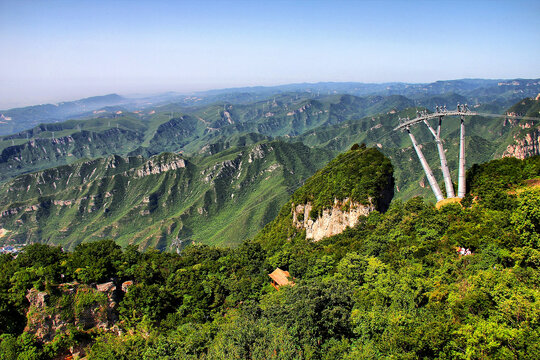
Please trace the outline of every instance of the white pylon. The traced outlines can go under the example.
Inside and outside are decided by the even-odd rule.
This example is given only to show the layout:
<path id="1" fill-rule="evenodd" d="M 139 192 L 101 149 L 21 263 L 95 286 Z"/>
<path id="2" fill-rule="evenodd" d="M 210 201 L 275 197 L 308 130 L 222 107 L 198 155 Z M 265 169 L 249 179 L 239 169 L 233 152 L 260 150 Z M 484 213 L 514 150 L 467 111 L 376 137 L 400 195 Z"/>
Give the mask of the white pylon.
<path id="1" fill-rule="evenodd" d="M 465 159 L 465 131 L 464 118 L 465 117 L 461 116 L 460 133 L 460 143 L 459 162 L 458 185 L 458 197 L 462 199 L 465 195 L 466 189 L 466 183 L 465 166 L 466 168 Z"/>
<path id="2" fill-rule="evenodd" d="M 418 156 L 427 178 L 430 185 L 436 197 L 437 201 L 440 201 L 444 199 L 444 197 L 430 167 L 425 158 L 415 138 L 411 132 L 409 128 L 405 129 L 408 133 Z"/>
<path id="3" fill-rule="evenodd" d="M 440 135 L 441 126 L 442 122 L 442 116 L 440 116 L 437 131 L 433 129 L 427 120 L 424 121 L 430 131 L 434 137 L 436 142 L 440 159 L 441 166 L 441 170 L 443 174 L 447 196 L 447 198 L 451 198 L 455 197 L 454 189 L 449 170 L 445 153 Z"/>

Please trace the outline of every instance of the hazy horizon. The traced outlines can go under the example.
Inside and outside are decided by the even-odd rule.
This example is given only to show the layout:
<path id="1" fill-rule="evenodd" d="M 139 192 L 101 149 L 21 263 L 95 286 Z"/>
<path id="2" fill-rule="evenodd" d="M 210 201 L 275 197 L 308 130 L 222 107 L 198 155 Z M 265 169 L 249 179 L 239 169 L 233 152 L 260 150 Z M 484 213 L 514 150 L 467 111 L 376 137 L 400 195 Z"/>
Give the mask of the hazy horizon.
<path id="1" fill-rule="evenodd" d="M 270 85 L 263 84 L 259 85 L 243 85 L 228 87 L 207 88 L 198 90 L 186 91 L 167 90 L 150 92 L 126 92 L 126 93 L 111 91 L 113 92 L 91 93 L 81 96 L 67 96 L 55 98 L 51 98 L 51 100 L 47 101 L 24 103 L 17 105 L 0 107 L 0 109 L 5 110 L 22 107 L 49 104 L 57 104 L 63 102 L 67 102 L 81 100 L 87 98 L 104 96 L 109 95 L 119 95 L 128 99 L 135 99 L 145 97 L 157 96 L 168 93 L 174 93 L 187 96 L 203 92 L 216 90 L 220 91 L 229 89 L 233 90 L 241 88 L 274 87 L 302 84 L 310 85 L 311 84 L 316 85 L 322 83 L 346 83 L 349 81 L 343 81 L 339 82 L 335 81 L 325 81 L 309 82 L 305 82 L 272 84 Z M 510 77 L 512 78 L 470 78 L 448 79 L 437 79 L 432 81 L 420 82 L 404 82 L 396 81 L 374 82 L 358 82 L 356 83 L 369 84 L 382 84 L 399 83 L 414 84 L 433 83 L 439 81 L 480 80 L 498 80 L 505 81 L 519 79 L 540 79 L 540 75 L 535 77 L 527 78 Z M 0 105 L 2 102 L 0 99 Z"/>
<path id="2" fill-rule="evenodd" d="M 0 6 L 0 39 L 3 45 L 3 55 L 0 60 L 0 109 L 71 100 L 113 93 L 124 95 L 158 93 L 170 91 L 184 93 L 214 89 L 254 86 L 271 86 L 294 83 L 343 82 L 383 83 L 388 82 L 422 83 L 448 79 L 477 78 L 499 79 L 538 78 L 540 50 L 535 44 L 540 43 L 540 3 L 535 1 L 413 2 L 391 1 L 333 2 L 311 1 L 258 3 L 245 1 L 218 2 L 214 1 L 183 2 L 163 1 L 67 2 L 1 1 Z"/>

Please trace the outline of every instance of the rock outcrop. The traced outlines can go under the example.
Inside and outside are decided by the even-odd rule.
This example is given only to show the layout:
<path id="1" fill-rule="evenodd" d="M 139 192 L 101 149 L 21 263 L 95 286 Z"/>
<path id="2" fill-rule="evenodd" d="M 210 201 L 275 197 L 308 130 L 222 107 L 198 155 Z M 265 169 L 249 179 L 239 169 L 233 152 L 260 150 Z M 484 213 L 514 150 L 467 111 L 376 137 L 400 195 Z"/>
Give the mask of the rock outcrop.
<path id="1" fill-rule="evenodd" d="M 297 205 L 293 204 L 292 210 L 293 220 L 293 224 L 297 229 L 306 229 L 306 238 L 316 241 L 341 233 L 348 227 L 353 227 L 357 224 L 360 217 L 366 216 L 375 209 L 375 205 L 363 205 L 356 202 L 351 202 L 348 198 L 341 201 L 335 198 L 333 207 L 323 210 L 321 214 L 315 219 L 311 219 L 310 214 L 312 207 L 311 203 Z"/>
<path id="2" fill-rule="evenodd" d="M 47 302 L 49 297 L 47 293 L 39 291 L 35 289 L 30 289 L 27 294 L 27 298 L 30 303 L 29 309 L 27 313 L 27 324 L 24 331 L 34 334 L 39 339 L 46 342 L 52 340 L 56 333 L 65 331 L 68 324 L 62 317 L 62 315 L 56 312 L 50 312 Z"/>
<path id="3" fill-rule="evenodd" d="M 349 151 L 339 155 L 311 177 L 305 181 L 304 185 L 295 191 L 290 200 L 281 210 L 279 216 L 265 228 L 255 240 L 270 248 L 278 242 L 290 241 L 296 236 L 303 236 L 307 239 L 315 241 L 340 234 L 349 227 L 355 227 L 362 217 L 368 216 L 373 211 L 385 212 L 388 208 L 394 193 L 394 185 L 393 168 L 389 159 L 375 148 L 368 148 L 364 145 L 354 144 Z"/>
<path id="4" fill-rule="evenodd" d="M 40 341 L 47 342 L 52 341 L 55 335 L 66 331 L 71 325 L 83 330 L 98 328 L 108 331 L 117 331 L 116 324 L 119 319 L 117 309 L 118 303 L 133 281 L 126 281 L 122 285 L 118 285 L 113 282 L 109 282 L 92 286 L 76 283 L 60 284 L 57 289 L 58 294 L 52 298 L 47 292 L 30 289 L 26 296 L 30 304 L 27 314 L 27 324 L 24 331 L 34 334 Z"/>
<path id="5" fill-rule="evenodd" d="M 523 136 L 514 138 L 514 143 L 508 146 L 504 153 L 503 152 L 503 157 L 515 157 L 519 159 L 524 159 L 531 156 L 540 155 L 540 130 L 536 128 L 527 133 Z"/>
<path id="6" fill-rule="evenodd" d="M 186 167 L 186 163 L 184 159 L 179 157 L 174 158 L 170 159 L 162 158 L 156 157 L 158 158 L 152 158 L 146 162 L 142 168 L 138 169 L 135 173 L 135 177 L 141 178 L 146 176 L 159 174 L 163 172 L 175 170 Z"/>

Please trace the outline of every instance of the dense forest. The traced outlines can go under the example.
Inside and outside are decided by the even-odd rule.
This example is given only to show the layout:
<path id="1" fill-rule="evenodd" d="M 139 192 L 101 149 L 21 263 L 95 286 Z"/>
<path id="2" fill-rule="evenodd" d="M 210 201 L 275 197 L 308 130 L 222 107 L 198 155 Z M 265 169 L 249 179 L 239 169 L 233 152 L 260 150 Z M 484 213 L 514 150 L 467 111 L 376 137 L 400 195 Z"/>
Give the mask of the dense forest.
<path id="1" fill-rule="evenodd" d="M 306 240 L 304 235 L 278 216 L 253 240 L 231 249 L 192 244 L 179 254 L 152 250 L 140 251 L 134 246 L 120 247 L 112 239 L 80 244 L 71 252 L 41 244 L 28 245 L 16 258 L 8 254 L 0 256 L 0 359 L 60 359 L 74 353 L 92 359 L 366 359 L 381 358 L 404 359 L 540 359 L 540 193 L 539 188 L 540 156 L 522 160 L 507 158 L 473 166 L 467 173 L 468 191 L 461 204 L 450 204 L 440 209 L 418 197 L 405 202 L 394 200 L 386 212 L 373 211 L 353 228 L 317 242 Z M 346 161 L 351 152 L 364 152 L 374 158 L 373 150 L 356 147 L 323 170 L 356 171 L 355 166 L 373 166 L 373 162 Z M 295 286 L 271 287 L 269 275 L 277 267 L 289 271 Z M 319 174 L 319 180 L 305 183 L 313 189 L 331 191 L 324 185 L 340 180 Z M 307 191 L 305 187 L 299 189 L 291 198 L 320 200 L 320 206 L 325 206 L 326 198 Z M 354 195 L 362 200 L 372 189 Z M 383 159 L 381 168 L 392 169 L 388 161 Z M 349 188 L 358 190 L 357 183 Z"/>

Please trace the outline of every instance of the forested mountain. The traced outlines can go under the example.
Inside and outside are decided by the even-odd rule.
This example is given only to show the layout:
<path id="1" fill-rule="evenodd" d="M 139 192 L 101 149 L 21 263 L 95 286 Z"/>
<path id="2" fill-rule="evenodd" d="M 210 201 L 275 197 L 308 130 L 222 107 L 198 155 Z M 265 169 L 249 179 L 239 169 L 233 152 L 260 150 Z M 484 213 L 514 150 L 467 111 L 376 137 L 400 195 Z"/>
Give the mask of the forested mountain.
<path id="1" fill-rule="evenodd" d="M 406 199 L 416 196 L 433 197 L 407 134 L 393 131 L 400 117 L 414 117 L 418 108 L 411 108 L 413 102 L 401 96 L 374 96 L 361 98 L 349 95 L 332 95 L 316 100 L 286 93 L 267 100 L 245 105 L 217 104 L 194 109 L 188 114 L 175 114 L 176 105 L 168 105 L 156 113 L 125 113 L 86 120 L 42 125 L 20 133 L 3 137 L 0 146 L 4 146 L 0 159 L 1 178 L 4 182 L 0 204 L 0 226 L 8 231 L 1 238 L 2 242 L 42 242 L 60 244 L 70 248 L 81 242 L 97 238 L 113 237 L 122 244 L 132 243 L 172 250 L 194 241 L 210 244 L 236 244 L 253 235 L 274 217 L 290 193 L 332 157 L 348 149 L 354 142 L 375 146 L 391 159 L 395 172 L 395 198 Z M 539 153 L 536 122 L 474 116 L 466 118 L 468 167 L 506 154 L 522 158 Z M 456 180 L 459 138 L 458 120 L 450 118 L 444 121 L 442 131 L 449 166 Z M 271 152 L 262 152 L 266 168 L 279 167 L 280 171 L 271 171 L 271 181 L 263 181 L 245 158 L 253 149 L 266 146 L 275 136 L 280 140 Z M 432 136 L 422 124 L 413 130 L 438 178 L 438 156 Z M 132 178 L 137 168 L 159 163 L 175 162 L 178 158 L 186 161 L 186 168 L 152 174 L 151 179 Z M 528 98 L 520 101 L 506 111 L 529 116 L 536 115 L 539 101 Z M 222 185 L 210 183 L 203 174 L 211 167 L 226 167 L 230 173 Z M 80 169 L 91 167 L 94 177 L 86 177 Z M 123 170 L 119 173 L 108 172 L 117 163 Z M 234 176 L 246 176 L 250 181 L 235 182 Z M 260 206 L 255 204 L 266 196 L 271 198 Z M 216 207 L 208 207 L 209 198 L 216 203 Z M 16 175 L 41 170 L 15 179 Z M 176 155 L 155 155 L 169 151 Z M 242 191 L 235 190 L 232 186 L 240 186 Z M 151 197 L 158 200 L 149 205 Z M 299 145 L 299 141 L 312 149 Z"/>
<path id="2" fill-rule="evenodd" d="M 113 238 L 121 245 L 135 244 L 143 248 L 150 246 L 163 250 L 174 250 L 195 242 L 233 246 L 254 235 L 259 229 L 276 216 L 279 209 L 293 190 L 331 158 L 331 152 L 320 149 L 314 150 L 300 143 L 286 143 L 278 141 L 265 141 L 252 145 L 234 147 L 211 156 L 186 158 L 177 154 L 165 153 L 148 158 L 140 156 L 125 157 L 115 156 L 78 162 L 21 176 L 0 186 L 0 224 L 8 231 L 3 240 L 7 242 L 37 242 L 61 245 L 70 250 L 82 242 L 103 238 Z"/>
<path id="3" fill-rule="evenodd" d="M 98 96 L 67 102 L 61 102 L 57 104 L 44 104 L 6 110 L 0 110 L 0 135 L 3 135 L 16 132 L 33 127 L 41 123 L 50 123 L 64 120 L 100 109 L 109 106 L 118 105 L 124 103 L 126 99 L 116 94 L 108 94 L 110 95 Z"/>
<path id="4" fill-rule="evenodd" d="M 186 113 L 193 109 L 217 103 L 242 104 L 265 101 L 269 98 L 293 93 L 301 97 L 316 98 L 337 94 L 347 94 L 361 97 L 372 96 L 386 96 L 397 95 L 404 96 L 414 101 L 417 106 L 433 107 L 443 103 L 454 104 L 458 101 L 476 105 L 487 106 L 494 112 L 507 108 L 524 97 L 535 97 L 540 91 L 540 79 L 505 79 L 497 80 L 475 79 L 438 81 L 431 83 L 384 83 L 378 84 L 347 82 L 332 82 L 291 84 L 267 87 L 255 87 L 237 88 L 203 91 L 192 94 L 180 94 L 172 92 L 155 95 L 128 98 L 113 94 L 88 98 L 75 101 L 24 107 L 4 110 L 0 110 L 0 136 L 28 129 L 42 123 L 53 123 L 69 119 L 90 118 L 98 114 L 112 115 L 119 111 L 158 112 L 160 108 L 174 103 L 180 112 Z"/>
<path id="5" fill-rule="evenodd" d="M 75 355 L 95 359 L 354 359 L 390 358 L 409 359 L 455 358 L 460 359 L 537 359 L 540 355 L 539 299 L 540 197 L 540 156 L 523 159 L 507 158 L 473 166 L 467 174 L 469 189 L 461 204 L 451 204 L 438 209 L 420 198 L 393 202 L 385 213 L 385 190 L 392 180 L 391 163 L 378 150 L 357 145 L 325 166 L 294 193 L 275 221 L 254 239 L 232 249 L 195 245 L 185 248 L 181 254 L 151 251 L 140 252 L 133 245 L 123 249 L 110 239 L 77 245 L 72 253 L 40 244 L 29 245 L 15 258 L 8 254 L 0 256 L 0 358 L 57 359 Z M 318 241 L 308 240 L 306 229 L 294 224 L 297 205 L 313 204 L 314 213 L 304 213 L 305 218 L 316 219 L 330 207 L 345 213 L 353 210 L 354 202 L 366 206 L 379 204 L 358 219 L 356 226 Z M 288 273 L 292 284 L 273 288 L 268 275 L 278 267 Z M 129 168 L 127 161 L 106 170 L 115 175 Z M 187 169 L 196 166 L 184 160 Z M 338 204 L 334 199 L 353 201 Z"/>

